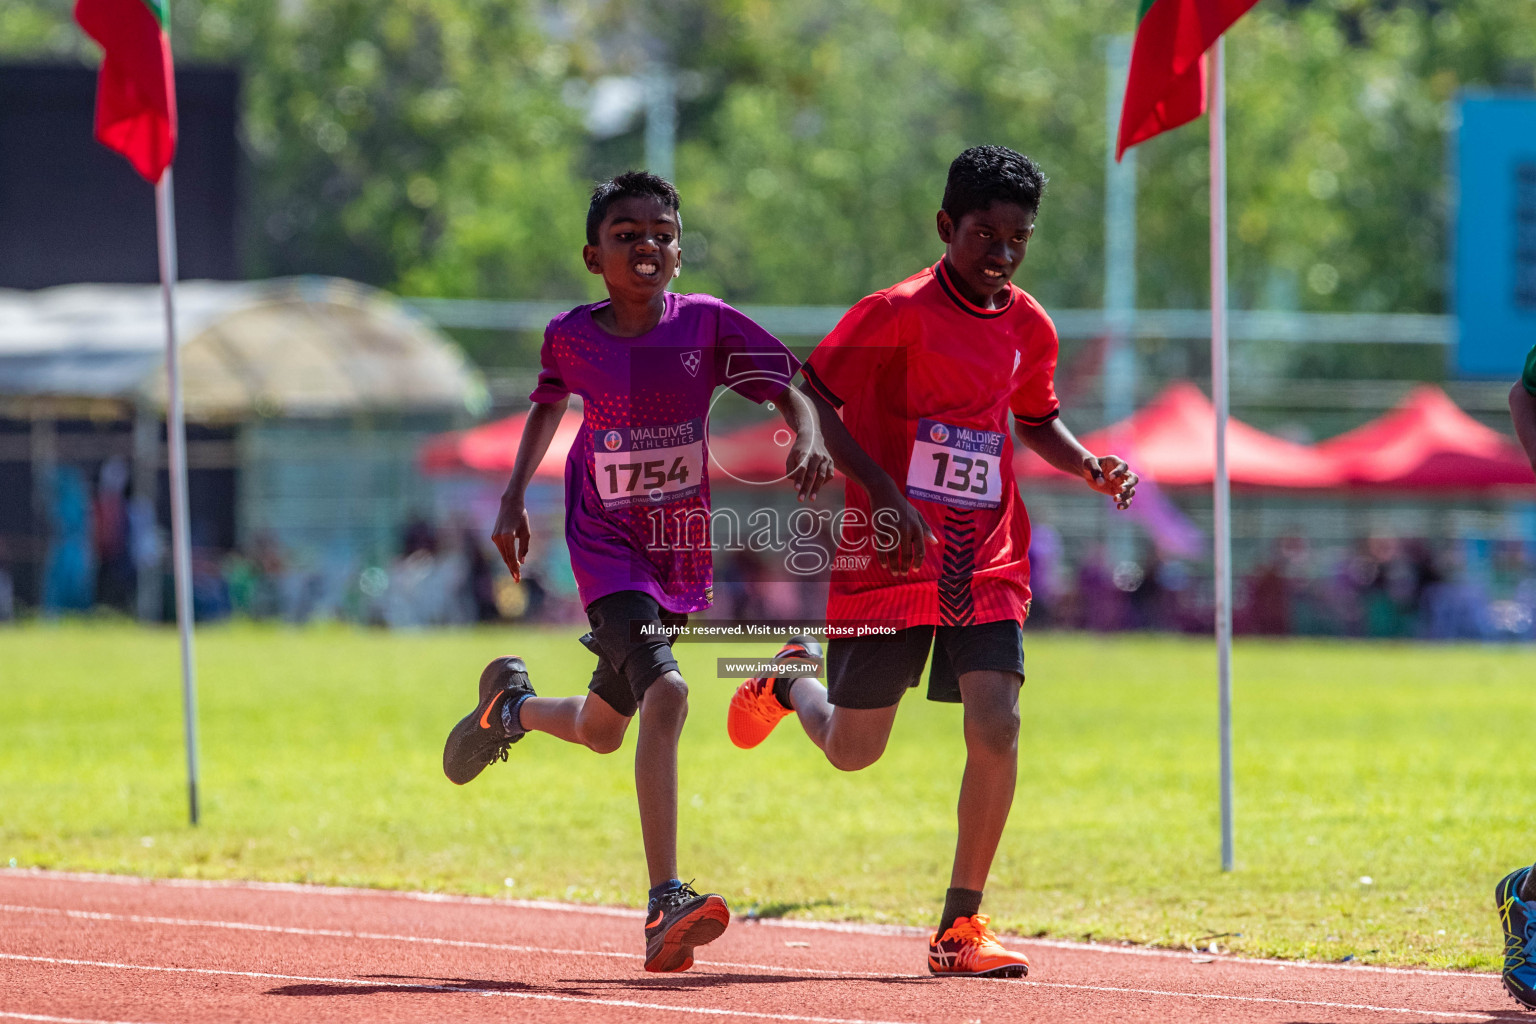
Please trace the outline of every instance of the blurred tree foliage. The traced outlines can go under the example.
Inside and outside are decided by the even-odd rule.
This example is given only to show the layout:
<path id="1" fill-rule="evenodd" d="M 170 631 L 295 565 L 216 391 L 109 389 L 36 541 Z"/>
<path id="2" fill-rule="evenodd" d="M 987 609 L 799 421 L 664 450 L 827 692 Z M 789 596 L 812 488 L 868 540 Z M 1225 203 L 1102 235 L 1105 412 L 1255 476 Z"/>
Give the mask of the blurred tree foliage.
<path id="1" fill-rule="evenodd" d="M 1000 142 L 1034 155 L 1052 178 L 1022 283 L 1050 306 L 1089 307 L 1101 301 L 1105 34 L 1132 29 L 1134 0 L 856 0 L 564 0 L 397 0 L 383 5 L 350 0 L 178 0 L 172 40 L 182 61 L 234 62 L 244 70 L 248 269 L 254 274 L 336 272 L 415 294 L 559 299 L 596 294 L 578 259 L 589 182 L 641 161 L 641 121 L 602 141 L 587 134 L 582 106 L 602 80 L 637 75 L 658 60 L 680 73 L 678 180 L 684 199 L 684 287 L 747 302 L 845 303 L 914 272 L 940 252 L 932 224 L 948 161 L 967 144 Z M 1436 312 L 1444 310 L 1449 234 L 1447 152 L 1453 96 L 1463 87 L 1536 87 L 1536 1 L 1519 0 L 1264 0 L 1228 36 L 1232 288 L 1237 307 Z M 1139 147 L 1139 300 L 1144 307 L 1203 307 L 1207 297 L 1206 126 L 1202 121 Z M 59 0 L 9 0 L 0 10 L 0 57 L 94 56 Z"/>
<path id="2" fill-rule="evenodd" d="M 172 0 L 172 46 L 179 62 L 233 63 L 242 71 L 246 270 L 254 276 L 317 272 L 339 274 L 413 294 L 567 296 L 584 286 L 585 272 L 570 255 L 580 236 L 566 213 L 584 207 L 586 189 L 579 166 L 585 147 L 580 114 L 561 100 L 563 83 L 581 73 L 569 44 L 552 36 L 540 5 L 520 0 L 327 0 Z M 8 0 L 0 9 L 0 57 L 76 56 L 95 62 L 97 49 L 72 25 L 67 4 L 58 0 Z"/>

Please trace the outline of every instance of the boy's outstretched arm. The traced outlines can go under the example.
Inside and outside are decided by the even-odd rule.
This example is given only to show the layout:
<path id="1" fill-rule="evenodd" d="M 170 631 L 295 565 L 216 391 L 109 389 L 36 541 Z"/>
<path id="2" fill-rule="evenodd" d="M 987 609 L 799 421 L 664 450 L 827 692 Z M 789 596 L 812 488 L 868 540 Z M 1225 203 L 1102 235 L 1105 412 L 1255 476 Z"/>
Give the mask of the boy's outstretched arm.
<path id="1" fill-rule="evenodd" d="M 786 386 L 782 393 L 772 400 L 796 438 L 787 457 L 786 471 L 797 488 L 797 500 L 815 500 L 821 486 L 831 479 L 834 472 L 834 463 L 818 426 L 815 410 L 805 396 L 792 386 Z"/>
<path id="2" fill-rule="evenodd" d="M 1111 455 L 1098 457 L 1089 452 L 1058 418 L 1036 427 L 1015 420 L 1015 431 L 1020 441 L 1043 458 L 1047 463 L 1064 472 L 1082 477 L 1092 489 L 1113 497 L 1119 510 L 1128 508 L 1133 499 L 1138 477 L 1121 458 Z"/>
<path id="3" fill-rule="evenodd" d="M 1509 405 L 1516 434 L 1534 469 L 1536 469 L 1536 396 L 1531 395 L 1525 388 L 1523 382 L 1517 381 L 1512 387 L 1509 394 Z"/>
<path id="4" fill-rule="evenodd" d="M 522 565 L 528 552 L 531 536 L 525 505 L 525 493 L 537 467 L 546 454 L 569 401 L 568 396 L 552 403 L 535 403 L 526 420 L 510 480 L 502 496 L 498 513 L 492 532 L 492 539 L 514 579 L 520 581 Z"/>
<path id="5" fill-rule="evenodd" d="M 895 532 L 898 542 L 893 550 L 885 550 L 876 544 L 876 554 L 881 565 L 899 576 L 921 567 L 924 559 L 924 544 L 938 542 L 922 515 L 906 498 L 901 488 L 853 439 L 835 408 L 807 385 L 802 391 L 814 406 L 826 447 L 837 468 L 866 491 L 870 498 L 872 515 Z"/>

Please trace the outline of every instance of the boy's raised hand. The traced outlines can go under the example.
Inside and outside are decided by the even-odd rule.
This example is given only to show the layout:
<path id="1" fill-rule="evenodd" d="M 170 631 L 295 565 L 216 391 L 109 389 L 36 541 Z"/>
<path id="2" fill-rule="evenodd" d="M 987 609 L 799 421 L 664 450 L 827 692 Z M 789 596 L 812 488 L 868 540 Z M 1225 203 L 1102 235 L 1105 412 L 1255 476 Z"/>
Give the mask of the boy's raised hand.
<path id="1" fill-rule="evenodd" d="M 526 559 L 531 539 L 529 520 L 522 496 L 504 492 L 492 533 L 492 539 L 515 582 L 521 580 L 521 566 Z"/>
<path id="2" fill-rule="evenodd" d="M 1116 507 L 1122 510 L 1130 507 L 1139 478 L 1121 458 L 1109 455 L 1100 457 L 1089 457 L 1084 459 L 1081 471 L 1084 478 L 1091 488 L 1115 499 Z"/>
<path id="3" fill-rule="evenodd" d="M 786 468 L 789 479 L 796 485 L 798 501 L 815 500 L 820 488 L 830 480 L 834 473 L 834 462 L 821 439 L 809 431 L 797 435 L 787 457 Z"/>

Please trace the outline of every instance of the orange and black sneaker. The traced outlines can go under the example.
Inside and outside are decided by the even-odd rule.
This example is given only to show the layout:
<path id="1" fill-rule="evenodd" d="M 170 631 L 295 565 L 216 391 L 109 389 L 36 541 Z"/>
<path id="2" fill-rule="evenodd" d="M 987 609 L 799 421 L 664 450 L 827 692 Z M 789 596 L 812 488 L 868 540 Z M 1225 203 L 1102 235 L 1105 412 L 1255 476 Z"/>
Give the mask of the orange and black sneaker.
<path id="1" fill-rule="evenodd" d="M 717 939 L 725 930 L 730 920 L 729 908 L 723 898 L 717 894 L 699 894 L 687 883 L 678 888 L 650 901 L 644 931 L 646 941 L 645 970 L 651 972 L 678 972 L 688 970 L 694 964 L 693 949 Z"/>
<path id="2" fill-rule="evenodd" d="M 930 939 L 928 964 L 931 974 L 943 976 L 1019 978 L 1027 976 L 1030 964 L 1025 955 L 1005 948 L 988 928 L 989 918 L 985 915 L 977 914 L 970 917 L 961 917 L 940 937 L 936 932 Z"/>
<path id="3" fill-rule="evenodd" d="M 522 738 L 526 731 L 516 724 L 516 709 L 526 697 L 535 696 L 524 662 L 514 655 L 496 658 L 483 670 L 479 683 L 479 702 L 475 710 L 458 722 L 450 732 L 444 748 L 443 765 L 446 776 L 457 785 L 465 785 L 496 760 L 506 760 L 509 746 Z M 511 730 L 503 724 L 503 709 L 509 702 L 513 712 Z"/>
<path id="4" fill-rule="evenodd" d="M 777 677 L 767 676 L 748 680 L 740 685 L 730 701 L 727 719 L 728 736 L 736 746 L 745 749 L 753 748 L 765 740 L 780 720 L 792 712 L 776 697 L 774 685 Z M 775 656 L 775 660 L 783 661 L 821 659 L 822 647 L 811 637 L 802 634 L 792 636 Z"/>

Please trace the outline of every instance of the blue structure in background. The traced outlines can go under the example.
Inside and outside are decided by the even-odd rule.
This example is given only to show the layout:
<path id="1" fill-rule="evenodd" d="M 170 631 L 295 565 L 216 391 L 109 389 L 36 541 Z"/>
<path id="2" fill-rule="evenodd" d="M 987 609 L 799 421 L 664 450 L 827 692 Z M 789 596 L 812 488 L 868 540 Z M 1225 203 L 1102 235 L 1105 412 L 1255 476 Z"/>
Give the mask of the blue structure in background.
<path id="1" fill-rule="evenodd" d="M 1468 93 L 1459 98 L 1460 125 L 1456 142 L 1458 212 L 1455 232 L 1454 297 L 1459 336 L 1455 367 L 1460 376 L 1513 379 L 1519 375 L 1525 355 L 1536 342 L 1536 97 Z"/>

